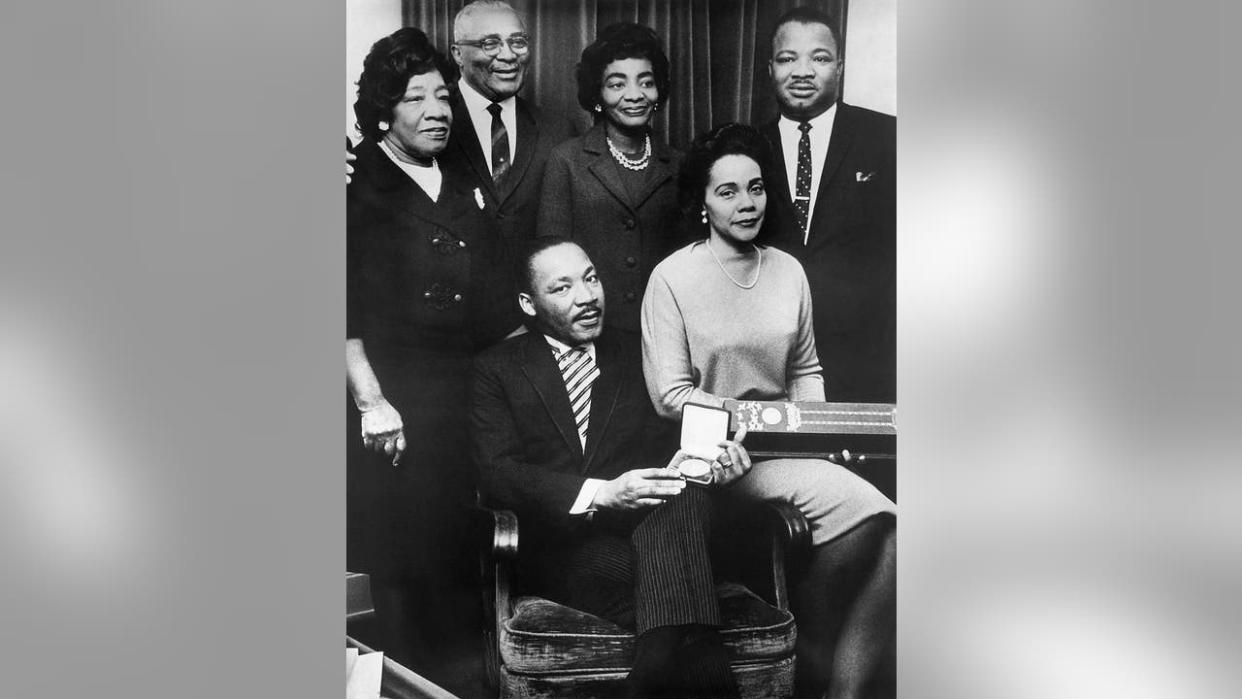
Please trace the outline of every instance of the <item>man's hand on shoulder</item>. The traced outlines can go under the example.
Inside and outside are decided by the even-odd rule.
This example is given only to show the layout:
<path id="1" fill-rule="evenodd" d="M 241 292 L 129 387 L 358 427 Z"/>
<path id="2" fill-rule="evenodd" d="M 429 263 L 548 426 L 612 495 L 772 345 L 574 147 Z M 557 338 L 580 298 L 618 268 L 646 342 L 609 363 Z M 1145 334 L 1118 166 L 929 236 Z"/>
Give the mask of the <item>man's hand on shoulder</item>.
<path id="1" fill-rule="evenodd" d="M 598 509 L 633 510 L 656 506 L 681 493 L 687 485 L 676 468 L 667 467 L 630 470 L 611 480 L 603 482 L 596 492 L 593 504 Z"/>

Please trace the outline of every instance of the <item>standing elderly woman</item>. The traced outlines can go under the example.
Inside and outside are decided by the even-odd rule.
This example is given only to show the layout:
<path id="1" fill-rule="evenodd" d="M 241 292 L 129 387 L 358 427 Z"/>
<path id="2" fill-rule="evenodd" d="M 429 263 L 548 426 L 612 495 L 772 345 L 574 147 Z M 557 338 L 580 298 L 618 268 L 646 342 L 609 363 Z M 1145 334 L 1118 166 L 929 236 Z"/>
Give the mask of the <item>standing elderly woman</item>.
<path id="1" fill-rule="evenodd" d="M 608 325 L 638 332 L 640 300 L 652 268 L 672 249 L 678 220 L 676 176 L 681 156 L 651 131 L 652 116 L 666 105 L 669 94 L 669 62 L 654 31 L 642 25 L 624 23 L 607 26 L 583 52 L 576 72 L 579 104 L 594 116 L 595 126 L 584 135 L 559 144 L 550 155 L 543 179 L 537 235 L 572 238 L 588 252 L 610 297 Z"/>
<path id="2" fill-rule="evenodd" d="M 440 173 L 436 156 L 446 147 L 453 119 L 448 100 L 456 69 L 417 28 L 404 28 L 376 42 L 365 60 L 354 108 L 363 141 L 358 146 L 353 180 L 347 190 L 347 383 L 349 395 L 348 508 L 348 565 L 351 570 L 370 573 L 374 600 L 387 651 L 408 662 L 418 658 L 420 632 L 428 643 L 463 619 L 453 617 L 450 591 L 469 582 L 472 555 L 462 536 L 464 513 L 472 493 L 468 469 L 461 467 L 467 436 L 465 398 L 472 351 L 497 340 L 518 324 L 505 266 L 490 246 L 484 219 L 472 191 Z"/>
<path id="3" fill-rule="evenodd" d="M 724 399 L 824 401 L 825 397 L 811 322 L 811 299 L 805 274 L 795 258 L 777 249 L 758 246 L 753 242 L 763 224 L 767 200 L 762 172 L 767 160 L 766 142 L 756 130 L 732 123 L 697 138 L 683 162 L 678 183 L 683 210 L 701 225 L 707 237 L 676 251 L 654 269 L 642 305 L 644 371 L 653 404 L 664 417 L 677 419 L 685 402 L 722 406 Z M 731 489 L 755 499 L 787 501 L 800 508 L 810 523 L 813 545 L 812 564 L 798 590 L 800 683 L 810 678 L 829 688 L 831 697 L 859 697 L 892 635 L 895 587 L 894 504 L 872 486 L 841 466 L 818 459 L 780 459 L 756 463 Z"/>

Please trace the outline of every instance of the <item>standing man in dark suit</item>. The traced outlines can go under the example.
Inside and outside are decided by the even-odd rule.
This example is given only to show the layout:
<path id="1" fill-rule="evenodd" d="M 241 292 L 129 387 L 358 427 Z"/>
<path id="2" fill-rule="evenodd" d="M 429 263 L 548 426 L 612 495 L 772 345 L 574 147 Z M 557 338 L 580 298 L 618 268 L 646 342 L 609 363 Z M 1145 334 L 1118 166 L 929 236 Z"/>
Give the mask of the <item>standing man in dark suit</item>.
<path id="1" fill-rule="evenodd" d="M 708 547 L 712 510 L 707 491 L 685 483 L 674 466 L 682 455 L 655 413 L 645 389 L 638 337 L 623 332 L 604 333 L 604 293 L 592 262 L 576 243 L 541 238 L 525 251 L 519 304 L 533 332 L 504 341 L 475 360 L 471 411 L 472 451 L 488 501 L 518 511 L 523 529 L 519 566 L 524 585 L 571 606 L 606 618 L 638 632 L 634 665 L 628 680 L 633 696 L 738 696 L 718 629 L 722 621 L 714 589 Z M 733 467 L 713 463 L 716 484 L 725 484 L 744 474 L 751 464 L 741 445 L 724 443 Z"/>
<path id="2" fill-rule="evenodd" d="M 772 145 L 774 171 L 767 176 L 772 194 L 765 240 L 801 260 L 812 292 L 814 329 L 828 400 L 852 402 L 895 402 L 896 277 L 895 272 L 895 154 L 896 118 L 838 101 L 843 62 L 833 19 L 818 10 L 797 7 L 779 18 L 772 37 L 769 73 L 782 116 L 761 129 Z"/>
<path id="3" fill-rule="evenodd" d="M 574 135 L 567 119 L 542 112 L 517 95 L 523 84 L 531 54 L 532 42 L 517 12 L 506 2 L 498 0 L 476 0 L 462 8 L 455 17 L 451 55 L 460 68 L 461 78 L 451 101 L 455 126 L 441 159 L 443 168 L 467 176 L 476 186 L 485 210 L 492 215 L 501 239 L 511 252 L 516 241 L 533 237 L 545 164 L 551 148 Z"/>

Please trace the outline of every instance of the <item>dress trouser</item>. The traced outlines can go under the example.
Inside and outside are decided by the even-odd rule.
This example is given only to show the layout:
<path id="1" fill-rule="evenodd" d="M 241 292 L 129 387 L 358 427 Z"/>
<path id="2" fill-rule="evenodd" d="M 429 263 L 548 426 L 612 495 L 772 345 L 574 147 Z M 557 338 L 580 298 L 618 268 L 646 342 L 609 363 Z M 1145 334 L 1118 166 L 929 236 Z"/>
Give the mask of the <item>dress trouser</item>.
<path id="1" fill-rule="evenodd" d="M 599 512 L 585 534 L 561 553 L 556 580 L 548 580 L 550 595 L 571 607 L 600 616 L 637 632 L 635 663 L 630 676 L 631 696 L 732 696 L 737 694 L 719 631 L 721 620 L 708 547 L 712 523 L 712 502 L 706 491 L 692 486 L 668 502 L 636 514 Z"/>

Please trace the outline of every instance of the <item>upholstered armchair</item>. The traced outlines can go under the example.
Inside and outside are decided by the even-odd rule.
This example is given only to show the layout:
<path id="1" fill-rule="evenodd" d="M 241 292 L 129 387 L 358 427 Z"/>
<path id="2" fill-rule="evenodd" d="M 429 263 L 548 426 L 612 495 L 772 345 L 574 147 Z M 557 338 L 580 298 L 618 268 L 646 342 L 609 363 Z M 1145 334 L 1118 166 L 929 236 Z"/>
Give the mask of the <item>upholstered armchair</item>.
<path id="1" fill-rule="evenodd" d="M 481 508 L 477 511 L 483 550 L 484 603 L 488 627 L 485 633 L 487 681 L 505 699 L 568 697 L 624 697 L 624 680 L 630 668 L 634 650 L 635 635 L 608 621 L 537 596 L 522 595 L 514 566 L 519 549 L 519 521 L 512 511 Z M 725 624 L 722 634 L 731 654 L 733 671 L 744 698 L 789 697 L 793 691 L 795 624 L 789 610 L 786 569 L 801 564 L 810 548 L 808 524 L 793 506 L 730 502 L 722 514 L 714 560 L 721 581 L 717 588 Z"/>

